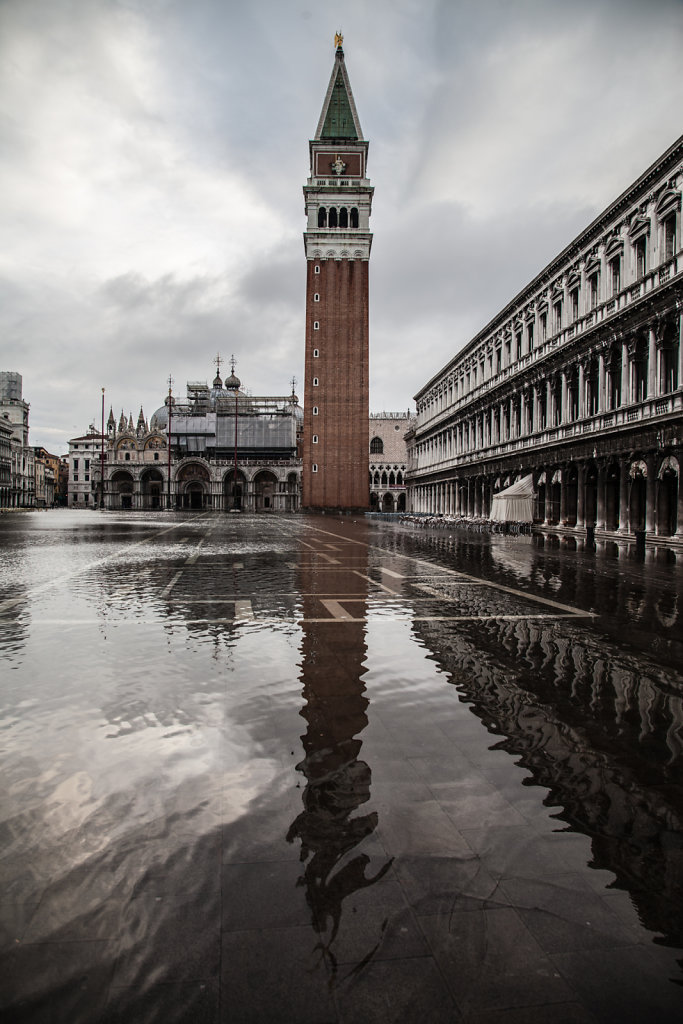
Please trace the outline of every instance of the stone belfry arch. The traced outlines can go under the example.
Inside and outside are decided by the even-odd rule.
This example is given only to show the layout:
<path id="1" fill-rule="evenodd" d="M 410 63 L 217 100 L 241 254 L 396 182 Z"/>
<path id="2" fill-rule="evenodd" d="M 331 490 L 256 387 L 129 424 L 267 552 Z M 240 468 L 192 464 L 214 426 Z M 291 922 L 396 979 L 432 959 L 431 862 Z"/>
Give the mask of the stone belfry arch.
<path id="1" fill-rule="evenodd" d="M 303 507 L 311 509 L 365 509 L 369 507 L 368 461 L 369 429 L 369 308 L 368 271 L 372 236 L 369 227 L 373 190 L 366 173 L 368 143 L 363 137 L 346 68 L 341 35 L 336 35 L 334 65 L 314 138 L 310 142 L 310 176 L 304 188 L 307 223 L 304 239 L 307 268 L 305 378 L 304 395 Z"/>

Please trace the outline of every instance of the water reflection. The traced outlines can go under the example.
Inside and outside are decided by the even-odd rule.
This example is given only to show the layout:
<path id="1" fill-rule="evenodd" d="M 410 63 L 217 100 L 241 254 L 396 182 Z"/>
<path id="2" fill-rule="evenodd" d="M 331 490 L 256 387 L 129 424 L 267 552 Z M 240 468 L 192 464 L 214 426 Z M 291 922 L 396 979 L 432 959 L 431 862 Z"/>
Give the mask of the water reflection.
<path id="1" fill-rule="evenodd" d="M 518 764 L 533 773 L 529 783 L 549 788 L 546 804 L 557 809 L 555 816 L 592 839 L 592 866 L 614 873 L 614 887 L 628 890 L 642 922 L 664 945 L 683 946 L 683 793 L 680 784 L 683 761 L 683 677 L 630 658 L 605 637 L 585 632 L 573 624 L 490 621 L 466 624 L 456 633 L 442 622 L 414 622 L 415 632 L 490 733 L 503 737 L 494 746 L 515 755 Z"/>
<path id="2" fill-rule="evenodd" d="M 299 884 L 304 886 L 315 932 L 320 936 L 319 948 L 335 980 L 337 963 L 333 946 L 340 927 L 344 902 L 350 895 L 379 881 L 390 868 L 393 858 L 388 859 L 375 873 L 366 874 L 371 857 L 357 849 L 379 825 L 377 811 L 352 816 L 370 798 L 371 768 L 359 757 L 363 741 L 359 737 L 368 723 L 364 679 L 366 664 L 367 581 L 353 571 L 325 569 L 309 551 L 301 554 L 298 572 L 303 614 L 300 676 L 304 705 L 300 713 L 308 725 L 302 739 L 305 757 L 296 767 L 307 779 L 302 799 L 304 808 L 288 829 L 287 840 L 301 842 L 300 860 L 305 866 Z M 357 622 L 320 621 L 322 599 L 337 598 L 337 614 L 350 614 Z M 382 939 L 378 934 L 376 944 L 359 957 L 361 967 L 371 959 Z M 367 555 L 357 566 L 367 576 Z M 338 595 L 349 595 L 347 604 Z"/>

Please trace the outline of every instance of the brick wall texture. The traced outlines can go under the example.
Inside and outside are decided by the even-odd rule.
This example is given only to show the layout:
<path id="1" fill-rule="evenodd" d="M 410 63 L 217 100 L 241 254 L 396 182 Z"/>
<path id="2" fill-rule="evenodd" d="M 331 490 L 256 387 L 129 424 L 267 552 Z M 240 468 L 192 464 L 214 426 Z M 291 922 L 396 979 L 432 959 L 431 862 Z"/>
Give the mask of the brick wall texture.
<path id="1" fill-rule="evenodd" d="M 304 402 L 303 507 L 313 509 L 364 509 L 369 507 L 368 462 L 369 371 L 368 262 L 360 260 L 331 260 L 307 260 L 306 342 Z"/>

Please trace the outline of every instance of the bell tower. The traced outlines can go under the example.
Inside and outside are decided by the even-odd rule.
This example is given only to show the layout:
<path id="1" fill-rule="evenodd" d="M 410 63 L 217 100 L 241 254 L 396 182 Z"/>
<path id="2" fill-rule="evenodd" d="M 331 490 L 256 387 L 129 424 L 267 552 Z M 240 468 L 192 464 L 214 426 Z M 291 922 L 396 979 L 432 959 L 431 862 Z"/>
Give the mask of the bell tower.
<path id="1" fill-rule="evenodd" d="M 363 137 L 344 60 L 341 34 L 335 38 L 335 60 L 315 136 L 310 142 L 310 175 L 304 189 L 307 224 L 304 240 L 307 267 L 304 408 L 303 507 L 313 510 L 352 509 L 363 510 L 369 508 L 368 457 L 369 435 L 369 311 L 368 270 L 372 236 L 369 227 L 373 190 L 366 175 L 368 143 Z"/>

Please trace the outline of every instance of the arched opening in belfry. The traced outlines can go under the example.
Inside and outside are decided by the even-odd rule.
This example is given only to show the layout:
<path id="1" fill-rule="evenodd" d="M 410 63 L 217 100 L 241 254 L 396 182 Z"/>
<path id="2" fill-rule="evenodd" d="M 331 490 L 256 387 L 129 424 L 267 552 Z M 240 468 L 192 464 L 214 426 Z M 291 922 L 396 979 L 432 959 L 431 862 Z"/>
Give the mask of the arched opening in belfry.
<path id="1" fill-rule="evenodd" d="M 318 227 L 327 227 L 327 212 L 326 208 L 322 207 L 318 209 Z"/>
<path id="2" fill-rule="evenodd" d="M 339 212 L 339 228 L 348 228 L 348 212 L 346 207 L 342 207 Z"/>
<path id="3" fill-rule="evenodd" d="M 350 224 L 351 228 L 358 228 L 359 224 L 358 208 L 352 208 L 350 212 Z"/>
<path id="4" fill-rule="evenodd" d="M 329 211 L 329 228 L 336 228 L 338 225 L 337 213 L 337 209 L 333 207 Z"/>

